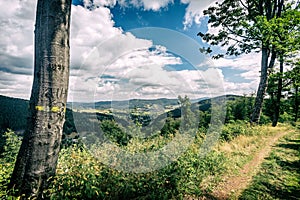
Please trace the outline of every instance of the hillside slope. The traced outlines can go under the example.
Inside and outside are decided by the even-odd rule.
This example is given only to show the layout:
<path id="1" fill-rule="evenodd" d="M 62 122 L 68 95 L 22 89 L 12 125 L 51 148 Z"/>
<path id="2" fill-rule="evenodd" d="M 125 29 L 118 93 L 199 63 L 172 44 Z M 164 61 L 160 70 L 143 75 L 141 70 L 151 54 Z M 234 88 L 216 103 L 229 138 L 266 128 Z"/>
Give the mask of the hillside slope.
<path id="1" fill-rule="evenodd" d="M 15 130 L 21 130 L 25 129 L 26 125 L 26 120 L 28 109 L 28 101 L 26 100 L 15 98 L 8 97 L 0 95 L 0 107 L 1 105 L 0 114 L 0 130 L 5 130 L 8 128 Z"/>

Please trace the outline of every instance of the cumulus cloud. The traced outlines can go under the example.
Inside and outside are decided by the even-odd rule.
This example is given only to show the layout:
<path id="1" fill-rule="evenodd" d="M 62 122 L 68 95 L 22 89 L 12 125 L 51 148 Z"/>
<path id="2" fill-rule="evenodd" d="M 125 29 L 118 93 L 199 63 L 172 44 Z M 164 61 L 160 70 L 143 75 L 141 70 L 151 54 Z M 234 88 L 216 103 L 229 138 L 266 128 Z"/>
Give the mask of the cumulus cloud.
<path id="1" fill-rule="evenodd" d="M 203 10 L 207 9 L 207 8 L 212 5 L 217 1 L 215 0 L 181 0 L 181 3 L 188 4 L 188 6 L 186 10 L 186 12 L 183 23 L 185 28 L 186 29 L 195 23 L 196 24 L 200 24 L 201 22 L 202 17 L 204 16 L 203 14 Z"/>
<path id="2" fill-rule="evenodd" d="M 152 42 L 147 40 L 139 39 L 129 33 L 123 33 L 125 34 L 120 34 L 115 37 L 107 39 L 91 50 L 84 59 L 79 69 L 73 70 L 73 74 L 74 78 L 71 79 L 71 95 L 73 100 L 80 101 L 84 96 L 87 100 L 91 101 L 93 97 L 90 96 L 94 94 L 94 91 L 101 82 L 99 82 L 99 76 L 103 75 L 108 74 L 111 79 L 114 75 L 124 73 L 130 70 L 137 63 L 130 59 L 122 59 L 124 54 L 128 54 L 131 52 L 136 52 L 136 49 L 147 48 L 152 47 Z M 104 84 L 111 90 L 113 86 L 109 82 Z M 108 69 L 114 74 L 110 74 L 105 71 Z M 100 99 L 104 99 L 103 95 Z M 104 90 L 101 91 L 105 94 Z M 112 65 L 113 63 L 113 67 L 109 67 Z M 117 78 L 119 79 L 119 75 Z"/>
<path id="3" fill-rule="evenodd" d="M 33 34 L 35 13 L 36 1 L 18 1 L 0 1 L 0 23 L 1 27 L 0 38 L 0 61 L 1 59 L 0 68 L 0 93 L 5 95 L 25 98 L 29 98 L 32 80 L 33 52 Z"/>
<path id="4" fill-rule="evenodd" d="M 92 10 L 87 9 L 81 6 L 72 6 L 71 25 L 71 67 L 79 67 L 82 63 L 83 60 L 87 57 L 89 52 L 95 47 L 103 42 L 109 38 L 122 34 L 122 30 L 114 27 L 114 23 L 111 18 L 111 14 L 109 9 L 104 7 L 100 7 Z"/>
<path id="5" fill-rule="evenodd" d="M 111 7 L 116 5 L 117 0 L 83 0 L 83 5 L 84 3 L 85 7 L 91 7 L 93 6 L 98 7 L 103 6 L 107 6 Z"/>
<path id="6" fill-rule="evenodd" d="M 251 53 L 249 54 L 244 54 L 237 57 L 229 58 L 223 58 L 212 61 L 214 62 L 214 66 L 218 68 L 230 67 L 232 69 L 242 71 L 246 71 L 238 75 L 248 80 L 254 80 L 258 81 L 259 77 L 260 68 L 261 62 L 261 58 L 260 54 L 256 53 Z"/>
<path id="7" fill-rule="evenodd" d="M 258 86 L 258 82 L 255 80 L 254 80 L 249 83 L 235 83 L 227 81 L 224 81 L 224 87 L 227 94 L 244 95 L 244 94 L 247 95 L 252 94 L 256 92 Z"/>
<path id="8" fill-rule="evenodd" d="M 139 8 L 143 8 L 145 10 L 159 11 L 162 7 L 163 8 L 167 7 L 170 3 L 174 3 L 174 0 L 118 0 L 118 2 L 120 5 L 125 7 L 132 6 Z"/>
<path id="9" fill-rule="evenodd" d="M 71 55 L 72 67 L 70 82 L 70 98 L 74 101 L 91 101 L 108 100 L 114 98 L 120 99 L 137 98 L 176 97 L 180 94 L 185 95 L 191 94 L 191 90 L 198 91 L 200 83 L 204 83 L 204 80 L 200 81 L 201 77 L 197 71 L 192 72 L 187 70 L 179 71 L 168 71 L 164 69 L 165 66 L 182 64 L 181 59 L 177 56 L 169 54 L 166 47 L 157 45 L 154 49 L 152 41 L 137 38 L 130 33 L 124 33 L 121 29 L 114 26 L 109 9 L 102 7 L 95 8 L 90 10 L 78 6 L 73 8 L 72 23 L 72 48 Z"/>
<path id="10" fill-rule="evenodd" d="M 138 38 L 130 33 L 125 33 L 122 29 L 115 26 L 111 13 L 108 7 L 116 4 L 116 0 L 101 0 L 93 2 L 98 6 L 88 9 L 89 1 L 85 1 L 87 7 L 72 6 L 71 33 L 71 68 L 69 101 L 84 101 L 112 99 L 139 98 L 177 97 L 179 95 L 189 95 L 190 97 L 213 96 L 222 94 L 223 87 L 222 82 L 224 78 L 221 68 L 227 66 L 238 69 L 248 69 L 241 77 L 254 81 L 255 72 L 260 70 L 254 67 L 254 57 L 243 57 L 243 63 L 236 59 L 215 61 L 216 68 L 204 68 L 204 70 L 167 70 L 165 66 L 183 64 L 182 58 L 168 52 L 165 46 L 153 45 L 153 41 Z M 33 38 L 36 1 L 32 0 L 23 1 L 13 0 L 6 2 L 0 2 L 0 22 L 2 29 L 0 33 L 0 57 L 1 61 L 0 68 L 0 94 L 28 99 L 30 95 L 33 65 Z M 146 10 L 158 10 L 173 2 L 173 0 L 163 0 L 123 1 L 118 2 L 142 7 Z M 192 6 L 204 7 L 196 0 L 182 0 L 183 3 L 190 3 L 187 10 L 186 22 L 189 16 L 195 21 L 196 11 Z M 246 83 L 239 86 L 235 83 L 225 82 L 225 87 L 236 92 L 247 87 Z"/>
<path id="11" fill-rule="evenodd" d="M 239 82 L 232 82 L 228 81 L 229 76 L 225 78 L 224 83 L 224 87 L 227 93 L 236 94 L 240 95 L 246 93 L 251 93 L 257 89 L 260 75 L 260 65 L 261 59 L 260 54 L 254 53 L 244 54 L 237 57 L 229 57 L 217 59 L 218 60 L 208 61 L 211 63 L 203 63 L 198 67 L 205 66 L 213 66 L 220 69 L 222 71 L 226 68 L 232 70 L 232 76 L 239 79 Z M 187 29 L 194 24 L 200 24 L 204 16 L 202 11 L 215 4 L 216 0 L 199 1 L 197 0 L 181 0 L 182 3 L 188 4 L 184 20 L 184 28 Z M 208 32 L 212 34 L 217 34 L 222 27 L 212 27 L 208 23 Z M 214 47 L 221 51 L 225 52 L 228 46 L 221 47 Z"/>
<path id="12" fill-rule="evenodd" d="M 245 54 L 235 57 L 227 57 L 214 60 L 207 60 L 197 67 L 200 69 L 206 67 L 210 68 L 214 68 L 219 69 L 221 74 L 224 74 L 223 70 L 230 71 L 229 75 L 228 72 L 224 78 L 224 87 L 227 93 L 240 95 L 253 93 L 253 91 L 256 91 L 258 86 L 260 74 L 261 56 L 259 53 L 248 53 L 250 54 Z M 234 81 L 231 80 L 234 79 Z"/>
<path id="13" fill-rule="evenodd" d="M 229 58 L 223 58 L 216 60 L 212 61 L 214 62 L 214 66 L 220 69 L 228 68 L 233 70 L 234 71 L 232 75 L 241 79 L 245 80 L 239 83 L 235 82 L 224 81 L 224 86 L 227 92 L 228 93 L 241 95 L 242 94 L 247 94 L 252 93 L 257 90 L 260 74 L 260 70 L 261 58 L 260 54 L 256 53 L 251 53 L 249 54 L 244 54 L 237 57 Z"/>
<path id="14" fill-rule="evenodd" d="M 14 97 L 22 98 L 24 99 L 28 99 L 30 94 L 31 88 L 30 86 L 32 82 L 32 76 L 30 75 L 21 74 L 6 72 L 1 72 L 0 79 L 0 94 L 3 95 Z"/>
<path id="15" fill-rule="evenodd" d="M 145 10 L 152 10 L 157 11 L 161 8 L 166 7 L 169 3 L 173 3 L 173 0 L 142 0 L 143 4 Z"/>
<path id="16" fill-rule="evenodd" d="M 89 77 L 93 76 L 93 79 L 80 77 L 76 83 L 76 88 L 87 87 L 93 89 L 93 93 L 83 95 L 91 99 L 110 99 L 114 94 L 118 94 L 117 98 L 125 99 L 128 98 L 133 98 L 132 94 L 137 88 L 146 86 L 148 88 L 158 87 L 164 85 L 174 84 L 165 73 L 163 69 L 164 65 L 180 64 L 181 62 L 180 58 L 175 57 L 167 53 L 165 48 L 158 46 L 154 51 L 151 42 L 144 40 L 140 40 L 140 45 L 138 45 L 138 39 L 135 40 L 135 48 L 127 49 L 119 49 L 119 51 L 110 52 L 112 58 L 106 61 L 101 59 L 101 53 L 105 48 L 100 46 L 90 55 L 91 57 L 87 59 L 89 61 L 84 66 L 88 67 L 91 74 L 87 76 Z M 81 96 L 85 91 L 79 88 L 80 94 L 76 94 L 73 96 Z"/>
<path id="17" fill-rule="evenodd" d="M 0 44 L 0 53 L 1 63 L 0 67 L 2 84 L 1 94 L 18 97 L 29 98 L 32 80 L 33 58 L 33 39 L 36 1 L 32 0 L 22 1 L 14 0 L 7 2 L 1 2 L 0 7 L 0 23 L 2 27 L 0 34 L 1 39 Z M 136 48 L 146 47 L 152 44 L 150 41 L 138 39 L 131 34 L 125 33 L 119 28 L 115 28 L 109 8 L 101 6 L 90 10 L 80 6 L 72 6 L 71 33 L 71 71 L 70 84 L 72 93 L 72 87 L 79 78 L 86 80 L 93 80 L 95 76 L 93 69 L 98 67 L 94 65 L 87 67 L 81 65 L 91 53 L 93 49 L 102 44 L 101 59 L 99 64 L 105 65 L 115 59 L 114 55 L 124 51 L 129 51 Z M 95 1 L 96 4 L 109 5 L 113 5 L 115 1 Z M 14 87 L 15 91 L 11 88 L 3 89 L 5 85 L 11 85 L 12 79 L 18 87 Z M 26 84 L 18 79 L 14 77 L 23 77 L 19 79 L 26 80 Z M 90 88 L 86 87 L 85 89 L 87 92 Z M 12 77 L 5 80 L 4 77 Z M 99 73 L 102 69 L 97 69 Z"/>
<path id="18" fill-rule="evenodd" d="M 164 69 L 164 66 L 169 65 L 175 65 L 182 64 L 182 60 L 179 58 L 167 52 L 159 46 L 156 46 L 155 50 L 144 49 L 137 50 L 124 55 L 109 65 L 100 77 L 98 81 L 100 83 L 95 90 L 93 96 L 90 96 L 91 99 L 107 98 L 109 100 L 114 100 L 136 98 L 156 98 L 160 97 L 171 98 L 175 98 L 179 95 L 183 96 L 187 95 L 192 98 L 197 98 L 200 96 L 215 96 L 224 94 L 224 89 L 222 84 L 223 78 L 221 71 L 222 70 L 210 68 L 204 71 L 202 70 L 192 70 L 170 71 Z"/>

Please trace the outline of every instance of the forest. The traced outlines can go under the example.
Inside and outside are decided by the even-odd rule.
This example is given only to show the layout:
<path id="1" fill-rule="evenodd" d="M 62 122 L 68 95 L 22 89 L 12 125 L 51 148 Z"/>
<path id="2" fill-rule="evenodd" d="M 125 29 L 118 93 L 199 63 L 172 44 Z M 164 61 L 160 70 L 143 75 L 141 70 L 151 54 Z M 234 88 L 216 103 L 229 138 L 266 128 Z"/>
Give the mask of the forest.
<path id="1" fill-rule="evenodd" d="M 37 0 L 36 19 L 34 34 L 34 62 L 33 81 L 30 100 L 19 99 L 0 95 L 0 199 L 7 199 L 299 199 L 300 181 L 299 163 L 300 135 L 299 105 L 300 101 L 300 60 L 299 56 L 300 44 L 300 2 L 280 0 L 228 0 L 218 1 L 202 11 L 207 20 L 207 29 L 199 31 L 197 36 L 204 44 L 199 50 L 199 56 L 203 54 L 214 59 L 230 58 L 255 52 L 260 62 L 259 81 L 257 91 L 242 95 L 234 95 L 227 91 L 225 95 L 199 98 L 193 99 L 187 95 L 170 98 L 154 98 L 128 99 L 123 101 L 75 102 L 68 102 L 70 71 L 70 31 L 72 0 Z M 96 1 L 84 1 L 86 9 L 91 10 L 99 8 Z M 104 75 L 100 77 L 111 78 L 109 84 L 117 82 L 114 76 Z M 131 82 L 125 78 L 122 82 Z M 222 51 L 215 47 L 223 47 Z"/>

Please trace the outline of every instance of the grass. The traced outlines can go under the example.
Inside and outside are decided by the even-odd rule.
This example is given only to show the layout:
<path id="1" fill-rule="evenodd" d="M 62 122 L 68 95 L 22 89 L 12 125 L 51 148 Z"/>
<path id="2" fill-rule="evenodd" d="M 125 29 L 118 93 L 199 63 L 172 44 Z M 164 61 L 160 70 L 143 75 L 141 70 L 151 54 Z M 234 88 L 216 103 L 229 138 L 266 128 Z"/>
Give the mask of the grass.
<path id="1" fill-rule="evenodd" d="M 198 149 L 201 148 L 203 135 L 198 135 L 196 140 L 178 160 L 171 164 L 159 170 L 147 173 L 142 173 L 138 174 L 121 172 L 103 164 L 82 147 L 75 147 L 62 150 L 57 168 L 57 176 L 53 178 L 53 181 L 49 189 L 45 191 L 45 195 L 52 199 L 183 199 L 193 197 L 197 198 L 211 192 L 215 187 L 224 177 L 236 174 L 246 163 L 252 159 L 255 154 L 263 148 L 266 141 L 277 133 L 290 130 L 291 128 L 287 126 L 281 126 L 274 128 L 267 126 L 258 126 L 252 127 L 248 124 L 230 124 L 225 127 L 227 131 L 223 133 L 229 136 L 229 141 L 221 140 L 214 150 L 209 153 L 205 158 L 199 159 Z M 261 172 L 269 171 L 277 180 L 272 177 L 262 184 L 269 184 L 266 188 L 274 184 L 272 191 L 276 191 L 276 187 L 284 187 L 284 196 L 289 191 L 294 194 L 295 190 L 299 190 L 299 185 L 295 184 L 299 181 L 299 169 L 295 169 L 299 161 L 299 140 L 296 136 L 290 134 L 286 141 L 281 142 L 277 148 L 276 154 L 272 153 L 270 157 L 271 166 L 267 165 Z M 6 186 L 12 170 L 14 158 L 17 152 L 15 138 L 10 131 L 8 138 L 12 137 L 13 142 L 7 143 L 7 147 L 14 147 L 6 150 L 13 155 L 6 155 L 0 159 L 0 198 L 9 197 L 6 190 Z M 130 152 L 137 152 L 159 148 L 173 138 L 168 138 L 156 137 L 146 141 L 132 140 L 128 145 L 123 148 Z M 249 197 L 254 193 L 260 193 L 258 189 L 251 190 L 251 187 L 243 192 L 245 199 L 258 199 Z M 285 181 L 282 185 L 278 183 L 283 177 Z M 264 179 L 269 177 L 267 175 L 263 174 Z M 238 134 L 232 138 L 230 135 Z M 265 193 L 264 189 L 261 192 Z"/>
<path id="2" fill-rule="evenodd" d="M 293 132 L 282 138 L 279 142 L 274 148 L 269 156 L 262 165 L 260 170 L 258 174 L 254 177 L 252 182 L 250 186 L 245 190 L 243 192 L 239 199 L 248 199 L 246 200 L 259 199 L 269 200 L 278 199 L 300 199 L 300 158 L 300 135 L 299 131 L 297 132 Z"/>
<path id="3" fill-rule="evenodd" d="M 224 169 L 222 174 L 216 174 L 213 176 L 206 177 L 201 184 L 201 188 L 208 193 L 211 193 L 221 181 L 236 175 L 240 172 L 241 168 L 247 163 L 253 159 L 253 156 L 263 148 L 265 147 L 266 142 L 267 140 L 280 132 L 290 131 L 291 127 L 290 126 L 282 125 L 282 124 L 274 128 L 270 126 L 258 126 L 252 127 L 249 125 L 244 125 L 239 129 L 246 129 L 240 132 L 244 132 L 228 142 L 221 142 L 216 146 L 215 151 L 224 154 L 226 161 L 224 164 Z"/>

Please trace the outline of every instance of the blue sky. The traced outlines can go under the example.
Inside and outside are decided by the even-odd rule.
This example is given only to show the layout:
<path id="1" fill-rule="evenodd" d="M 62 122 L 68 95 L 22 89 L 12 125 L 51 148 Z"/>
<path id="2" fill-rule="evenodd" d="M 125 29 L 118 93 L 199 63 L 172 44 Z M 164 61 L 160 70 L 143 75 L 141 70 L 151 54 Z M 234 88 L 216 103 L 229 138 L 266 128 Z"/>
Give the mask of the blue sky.
<path id="1" fill-rule="evenodd" d="M 199 47 L 206 46 L 197 35 L 198 31 L 207 32 L 205 31 L 215 32 L 219 29 L 213 29 L 207 25 L 207 19 L 201 12 L 215 1 L 211 0 L 94 0 L 92 6 L 89 0 L 73 0 L 71 26 L 71 67 L 69 101 L 93 101 L 134 98 L 175 98 L 179 95 L 187 95 L 193 98 L 207 97 L 221 95 L 225 93 L 234 94 L 248 94 L 256 90 L 259 77 L 259 67 L 260 59 L 259 54 L 251 54 L 235 57 L 213 60 L 207 55 L 200 54 Z M 0 35 L 0 75 L 0 95 L 4 95 L 28 99 L 30 95 L 33 69 L 33 41 L 36 0 L 30 0 L 24 1 L 12 0 L 8 2 L 0 2 L 0 22 L 3 26 Z M 221 48 L 215 48 L 219 51 L 225 51 Z"/>

